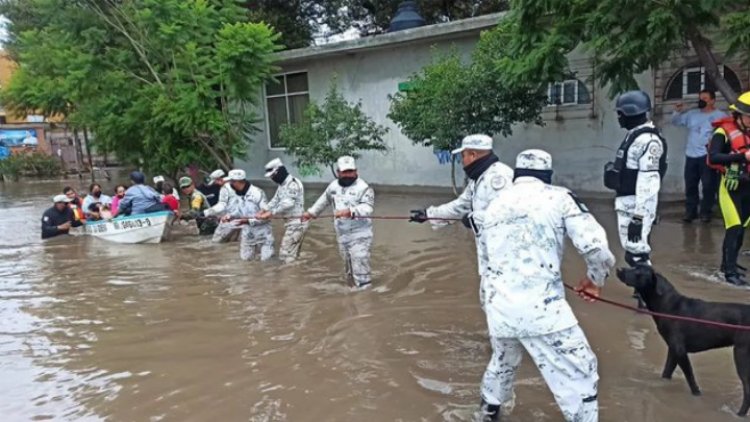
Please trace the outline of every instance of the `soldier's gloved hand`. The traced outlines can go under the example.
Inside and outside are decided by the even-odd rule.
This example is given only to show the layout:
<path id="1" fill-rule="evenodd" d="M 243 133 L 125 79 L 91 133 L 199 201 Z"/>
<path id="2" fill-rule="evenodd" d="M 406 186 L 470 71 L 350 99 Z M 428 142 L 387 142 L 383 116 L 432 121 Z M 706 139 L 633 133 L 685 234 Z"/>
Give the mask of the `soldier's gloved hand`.
<path id="1" fill-rule="evenodd" d="M 730 165 L 727 169 L 725 176 L 725 181 L 724 179 L 725 186 L 728 190 L 732 191 L 736 190 L 739 186 L 740 176 L 741 171 L 740 170 L 740 166 L 735 163 Z"/>
<path id="2" fill-rule="evenodd" d="M 642 238 L 642 230 L 643 226 L 642 217 L 633 217 L 628 227 L 627 237 L 628 241 L 635 243 L 640 241 Z"/>
<path id="3" fill-rule="evenodd" d="M 411 210 L 410 213 L 410 217 L 409 222 L 423 223 L 427 221 L 428 219 L 427 214 L 425 209 L 422 209 L 418 210 Z"/>
<path id="4" fill-rule="evenodd" d="M 467 214 L 462 217 L 462 223 L 466 228 L 473 229 L 473 222 L 471 216 L 471 214 Z"/>

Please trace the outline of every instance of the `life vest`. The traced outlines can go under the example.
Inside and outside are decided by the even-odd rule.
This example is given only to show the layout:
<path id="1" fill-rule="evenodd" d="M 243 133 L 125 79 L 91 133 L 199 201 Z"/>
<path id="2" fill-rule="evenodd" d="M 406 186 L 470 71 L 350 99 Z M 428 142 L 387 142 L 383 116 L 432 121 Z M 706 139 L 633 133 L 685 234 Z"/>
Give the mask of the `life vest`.
<path id="1" fill-rule="evenodd" d="M 71 202 L 69 206 L 73 212 L 75 220 L 78 221 L 84 221 L 85 219 L 84 211 L 82 208 L 82 200 L 81 200 L 77 198 Z"/>
<path id="2" fill-rule="evenodd" d="M 637 180 L 639 169 L 628 169 L 626 165 L 629 150 L 635 140 L 643 134 L 648 133 L 655 135 L 661 141 L 663 152 L 659 161 L 659 175 L 662 180 L 665 175 L 668 167 L 667 162 L 667 143 L 665 139 L 657 128 L 650 126 L 645 126 L 628 134 L 621 144 L 617 152 L 616 158 L 614 162 L 610 162 L 605 165 L 604 178 L 604 183 L 606 187 L 616 192 L 616 196 L 628 196 L 635 195 Z"/>
<path id="3" fill-rule="evenodd" d="M 750 149 L 750 139 L 737 125 L 733 117 L 726 117 L 712 122 L 712 126 L 718 129 L 720 128 L 724 130 L 725 134 L 729 141 L 731 153 L 736 154 L 743 154 Z M 709 153 L 706 158 L 707 165 L 713 169 L 725 174 L 726 170 L 725 165 L 711 163 Z M 745 173 L 750 173 L 750 162 L 745 168 Z"/>

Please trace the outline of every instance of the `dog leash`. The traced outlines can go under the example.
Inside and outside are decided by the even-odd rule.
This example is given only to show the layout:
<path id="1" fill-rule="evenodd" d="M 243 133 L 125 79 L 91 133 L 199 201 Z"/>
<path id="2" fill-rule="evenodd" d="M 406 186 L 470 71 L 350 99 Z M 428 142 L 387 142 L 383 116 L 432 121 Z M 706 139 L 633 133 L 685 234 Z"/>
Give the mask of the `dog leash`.
<path id="1" fill-rule="evenodd" d="M 634 306 L 629 305 L 603 298 L 594 296 L 585 292 L 582 292 L 587 296 L 593 300 L 641 314 L 643 314 L 665 319 L 688 322 L 721 328 L 745 331 L 750 331 L 750 326 L 725 323 L 709 320 L 684 316 L 663 313 L 651 311 L 647 309 L 640 309 Z M 575 288 L 565 283 L 563 283 L 566 289 L 579 293 Z"/>

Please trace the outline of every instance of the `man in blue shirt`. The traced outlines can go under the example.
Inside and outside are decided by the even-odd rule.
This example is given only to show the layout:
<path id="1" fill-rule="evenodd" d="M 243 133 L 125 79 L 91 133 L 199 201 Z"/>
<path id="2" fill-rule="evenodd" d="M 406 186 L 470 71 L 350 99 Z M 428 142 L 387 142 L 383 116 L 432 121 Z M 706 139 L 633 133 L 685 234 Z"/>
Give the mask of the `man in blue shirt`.
<path id="1" fill-rule="evenodd" d="M 673 125 L 686 127 L 689 131 L 686 146 L 686 157 L 684 173 L 686 200 L 686 211 L 683 221 L 689 223 L 699 216 L 701 220 L 706 223 L 711 221 L 712 209 L 715 202 L 718 183 L 718 176 L 716 172 L 707 166 L 706 159 L 707 151 L 706 147 L 712 135 L 714 129 L 710 123 L 728 115 L 715 108 L 715 92 L 708 90 L 702 90 L 699 95 L 698 108 L 685 111 L 682 103 L 676 105 L 672 120 Z M 702 197 L 698 192 L 701 185 Z"/>

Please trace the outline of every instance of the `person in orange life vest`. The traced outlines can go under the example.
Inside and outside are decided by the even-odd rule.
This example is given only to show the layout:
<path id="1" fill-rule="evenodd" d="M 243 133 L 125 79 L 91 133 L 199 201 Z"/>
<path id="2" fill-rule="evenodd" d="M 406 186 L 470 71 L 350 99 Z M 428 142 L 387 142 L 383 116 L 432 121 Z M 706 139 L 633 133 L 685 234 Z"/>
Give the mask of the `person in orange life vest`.
<path id="1" fill-rule="evenodd" d="M 745 92 L 729 107 L 733 116 L 714 121 L 712 125 L 716 128 L 709 145 L 708 165 L 722 173 L 719 191 L 719 202 L 725 224 L 726 232 L 722 248 L 722 258 L 721 269 L 727 282 L 736 285 L 747 285 L 743 272 L 745 268 L 737 264 L 738 255 L 742 245 L 745 228 L 750 222 L 750 92 Z"/>
<path id="2" fill-rule="evenodd" d="M 83 207 L 83 201 L 77 193 L 73 187 L 67 186 L 63 189 L 63 194 L 67 196 L 70 200 L 68 206 L 73 210 L 75 221 L 81 221 L 85 220 L 84 212 Z"/>

